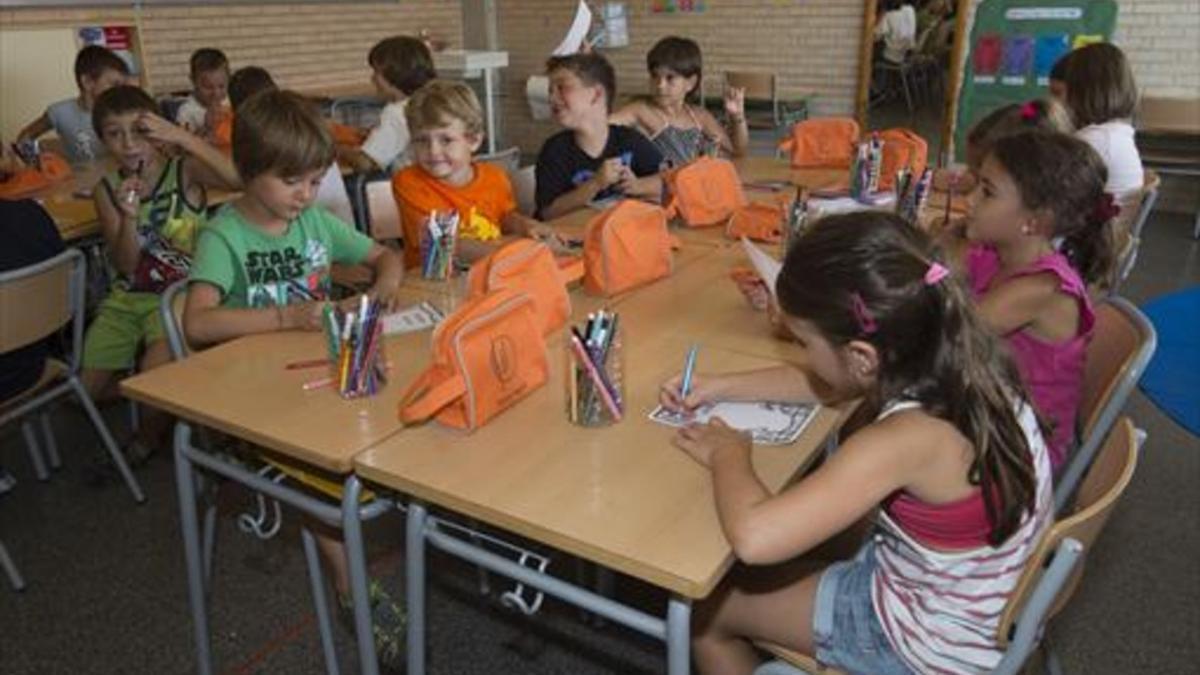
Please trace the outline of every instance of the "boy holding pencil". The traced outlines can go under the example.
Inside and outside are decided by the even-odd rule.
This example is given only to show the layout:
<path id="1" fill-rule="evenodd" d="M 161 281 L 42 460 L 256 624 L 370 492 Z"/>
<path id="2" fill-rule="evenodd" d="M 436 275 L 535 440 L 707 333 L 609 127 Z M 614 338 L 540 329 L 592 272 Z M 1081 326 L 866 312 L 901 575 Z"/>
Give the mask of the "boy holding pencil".
<path id="1" fill-rule="evenodd" d="M 200 234 L 184 311 L 184 330 L 192 346 L 206 346 L 245 335 L 282 330 L 321 330 L 328 319 L 331 263 L 364 264 L 373 269 L 375 280 L 368 293 L 381 310 L 392 307 L 404 270 L 393 254 L 313 203 L 323 174 L 334 159 L 334 146 L 327 126 L 308 102 L 296 93 L 276 90 L 257 93 L 238 107 L 232 134 L 233 161 L 244 183 L 245 194 L 220 212 Z M 402 608 L 374 581 L 370 588 L 375 646 L 381 662 L 392 667 L 401 661 L 405 618 Z M 349 575 L 341 532 L 310 522 L 342 608 L 348 612 L 350 604 Z M 280 465 L 280 469 L 298 478 L 304 471 Z"/>

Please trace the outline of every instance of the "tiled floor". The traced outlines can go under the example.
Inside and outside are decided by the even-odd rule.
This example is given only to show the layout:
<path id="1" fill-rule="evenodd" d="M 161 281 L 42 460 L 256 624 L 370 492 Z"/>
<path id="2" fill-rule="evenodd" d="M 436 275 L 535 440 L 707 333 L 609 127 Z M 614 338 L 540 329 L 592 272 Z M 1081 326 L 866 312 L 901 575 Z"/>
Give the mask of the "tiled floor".
<path id="1" fill-rule="evenodd" d="M 193 669 L 192 645 L 170 460 L 160 456 L 138 472 L 150 501 L 136 507 L 120 485 L 95 488 L 82 485 L 80 469 L 95 451 L 96 441 L 79 413 L 66 406 L 55 415 L 66 467 L 44 485 L 32 478 L 18 434 L 12 429 L 0 432 L 0 461 L 18 476 L 16 490 L 0 498 L 0 534 L 22 567 L 30 587 L 19 595 L 0 585 L 0 674 L 117 673 L 188 673 Z M 1092 556 L 1079 594 L 1052 626 L 1051 635 L 1068 673 L 1082 674 L 1128 672 L 1193 673 L 1200 656 L 1200 496 L 1200 444 L 1137 394 L 1128 409 L 1149 437 L 1137 475 Z M 553 601 L 529 621 L 478 595 L 473 571 L 449 562 L 438 563 L 439 574 L 430 598 L 430 649 L 432 673 L 651 673 L 663 670 L 659 645 L 615 626 L 592 628 L 574 612 Z M 232 516 L 248 503 L 244 493 L 225 491 L 212 598 L 215 657 L 219 673 L 323 673 L 294 517 L 277 538 L 262 542 L 239 531 Z M 1159 214 L 1151 222 L 1139 266 L 1126 290 L 1138 302 L 1200 281 L 1200 244 L 1190 238 L 1191 216 Z M 391 516 L 368 527 L 373 571 L 399 593 L 402 520 Z M 658 608 L 661 595 L 635 582 L 621 579 L 617 593 Z M 347 673 L 355 664 L 348 632 L 339 628 L 338 639 Z M 553 566 L 563 574 L 575 574 L 574 563 L 558 560 Z M 108 411 L 119 428 L 121 408 Z"/>

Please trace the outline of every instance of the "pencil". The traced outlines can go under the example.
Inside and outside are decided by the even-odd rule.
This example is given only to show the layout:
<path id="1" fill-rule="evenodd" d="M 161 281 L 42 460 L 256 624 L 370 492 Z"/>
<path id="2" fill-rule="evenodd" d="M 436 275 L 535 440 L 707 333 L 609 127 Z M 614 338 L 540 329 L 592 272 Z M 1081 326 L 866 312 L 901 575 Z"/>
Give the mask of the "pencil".
<path id="1" fill-rule="evenodd" d="M 593 383 L 593 387 L 599 394 L 604 404 L 608 409 L 614 421 L 620 421 L 622 417 L 620 410 L 607 388 L 600 373 L 591 360 L 583 344 L 579 339 L 577 333 L 573 333 L 571 337 L 572 346 L 577 356 Z"/>

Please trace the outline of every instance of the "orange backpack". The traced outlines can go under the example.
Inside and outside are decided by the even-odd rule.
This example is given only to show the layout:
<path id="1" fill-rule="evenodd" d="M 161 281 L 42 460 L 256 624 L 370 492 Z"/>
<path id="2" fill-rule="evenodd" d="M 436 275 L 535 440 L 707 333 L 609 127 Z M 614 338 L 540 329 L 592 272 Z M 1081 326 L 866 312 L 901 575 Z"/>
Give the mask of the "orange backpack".
<path id="1" fill-rule="evenodd" d="M 527 239 L 518 239 L 505 244 L 471 266 L 468 278 L 468 299 L 474 299 L 496 290 L 509 288 L 523 291 L 529 294 L 536 306 L 543 334 L 547 335 L 562 328 L 571 314 L 571 304 L 566 285 L 566 273 L 546 244 Z"/>
<path id="2" fill-rule="evenodd" d="M 737 209 L 745 206 L 747 202 L 738 173 L 732 162 L 703 156 L 675 170 L 663 174 L 671 196 L 667 209 L 670 218 L 678 214 L 689 227 L 700 227 L 724 224 Z"/>
<path id="3" fill-rule="evenodd" d="M 928 145 L 924 139 L 911 130 L 902 128 L 895 128 L 878 132 L 882 143 L 882 162 L 879 185 L 880 190 L 889 190 L 893 189 L 897 172 L 907 166 L 915 176 L 919 177 L 927 167 L 928 153 Z"/>
<path id="4" fill-rule="evenodd" d="M 787 214 L 788 203 L 777 198 L 766 202 L 754 202 L 740 209 L 729 219 L 726 229 L 726 236 L 731 239 L 739 240 L 743 237 L 762 242 L 775 243 L 781 241 L 783 224 Z"/>
<path id="5" fill-rule="evenodd" d="M 0 184 L 0 198 L 9 199 L 16 199 L 25 197 L 62 180 L 72 175 L 72 169 L 63 158 L 52 152 L 44 151 L 39 154 L 40 167 L 28 166 L 16 172 Z"/>
<path id="6" fill-rule="evenodd" d="M 793 125 L 790 138 L 780 144 L 779 149 L 790 154 L 791 165 L 795 168 L 849 168 L 860 132 L 859 124 L 851 118 L 819 118 L 799 122 Z"/>
<path id="7" fill-rule="evenodd" d="M 468 301 L 435 328 L 432 338 L 432 363 L 410 386 L 401 398 L 399 417 L 406 425 L 421 422 L 435 415 L 440 423 L 472 432 L 546 383 L 548 376 L 548 357 L 535 302 L 527 293 L 512 289 L 502 289 Z"/>
<path id="8" fill-rule="evenodd" d="M 667 230 L 665 211 L 658 206 L 635 200 L 624 200 L 593 218 L 586 226 L 583 245 L 585 270 L 584 281 L 585 290 L 593 295 L 611 296 L 671 274 L 673 266 L 671 238 Z"/>

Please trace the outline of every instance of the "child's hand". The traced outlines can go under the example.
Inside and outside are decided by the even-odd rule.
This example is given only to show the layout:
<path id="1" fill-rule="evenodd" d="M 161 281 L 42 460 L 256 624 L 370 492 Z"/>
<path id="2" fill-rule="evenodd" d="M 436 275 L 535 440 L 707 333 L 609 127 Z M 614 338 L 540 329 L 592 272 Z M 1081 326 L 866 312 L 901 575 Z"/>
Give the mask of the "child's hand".
<path id="1" fill-rule="evenodd" d="M 755 310 L 762 311 L 767 309 L 771 300 L 771 294 L 764 280 L 756 273 L 750 270 L 740 269 L 732 272 L 731 277 L 747 301 Z"/>
<path id="2" fill-rule="evenodd" d="M 375 301 L 380 303 L 384 312 L 389 313 L 395 311 L 399 303 L 398 290 L 398 286 L 384 285 L 386 286 L 373 286 L 367 292 L 368 297 Z"/>
<path id="3" fill-rule="evenodd" d="M 716 402 L 720 395 L 720 377 L 710 377 L 693 374 L 690 390 L 686 399 L 681 394 L 682 374 L 677 374 L 662 384 L 660 388 L 660 403 L 669 410 L 690 414 L 703 404 Z"/>
<path id="4" fill-rule="evenodd" d="M 140 197 L 143 187 L 143 182 L 140 176 L 133 175 L 126 178 L 121 182 L 115 194 L 115 205 L 119 213 L 126 219 L 134 219 L 138 218 L 140 207 Z"/>
<path id="5" fill-rule="evenodd" d="M 620 158 L 611 158 L 604 161 L 599 168 L 593 178 L 597 185 L 601 189 L 606 189 L 621 180 L 627 167 L 625 167 Z"/>
<path id="6" fill-rule="evenodd" d="M 750 452 L 753 446 L 751 434 L 735 430 L 719 418 L 713 418 L 706 424 L 693 424 L 682 428 L 673 440 L 674 444 L 685 451 L 694 459 L 706 467 L 711 467 L 716 456 L 721 453 L 730 452 Z"/>
<path id="7" fill-rule="evenodd" d="M 535 221 L 530 223 L 527 232 L 527 236 L 535 240 L 546 244 L 554 253 L 559 254 L 569 252 L 569 248 L 565 239 L 552 227 Z"/>
<path id="8" fill-rule="evenodd" d="M 174 124 L 155 114 L 148 112 L 143 112 L 138 119 L 137 124 L 149 140 L 172 145 L 178 145 L 184 142 L 190 133 L 186 130 Z"/>
<path id="9" fill-rule="evenodd" d="M 311 301 L 302 303 L 293 303 L 277 309 L 281 313 L 283 329 L 313 331 L 322 329 L 324 303 L 319 301 Z"/>
<path id="10" fill-rule="evenodd" d="M 744 120 L 745 114 L 745 88 L 737 87 L 729 87 L 724 94 L 724 109 L 729 118 L 738 121 Z"/>

